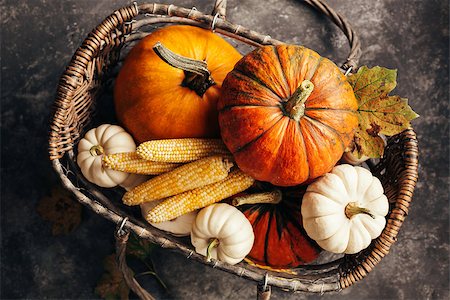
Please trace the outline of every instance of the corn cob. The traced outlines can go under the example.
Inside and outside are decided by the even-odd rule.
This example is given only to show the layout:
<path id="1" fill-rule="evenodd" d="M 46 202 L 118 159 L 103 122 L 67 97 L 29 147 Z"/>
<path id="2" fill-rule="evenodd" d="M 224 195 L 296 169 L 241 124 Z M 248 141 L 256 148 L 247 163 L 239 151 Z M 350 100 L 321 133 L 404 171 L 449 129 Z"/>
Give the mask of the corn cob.
<path id="1" fill-rule="evenodd" d="M 217 139 L 184 138 L 186 139 L 177 139 L 155 140 L 142 143 L 138 146 L 136 151 L 141 158 L 153 161 L 177 163 L 188 162 L 196 160 L 216 154 L 224 154 L 231 155 L 221 140 Z"/>
<path id="2" fill-rule="evenodd" d="M 111 169 L 128 173 L 148 175 L 156 175 L 170 171 L 174 169 L 179 166 L 179 164 L 171 163 L 156 162 L 145 160 L 139 157 L 136 152 L 125 152 L 123 153 L 119 153 L 107 155 L 103 155 L 102 162 L 104 167 Z"/>
<path id="3" fill-rule="evenodd" d="M 248 188 L 254 183 L 255 180 L 238 169 L 229 174 L 224 180 L 191 190 L 185 192 L 166 199 L 151 210 L 149 212 L 146 217 L 146 221 L 156 223 L 171 220 L 189 212 L 202 208 L 222 200 L 245 190 Z"/>
<path id="4" fill-rule="evenodd" d="M 123 197 L 123 203 L 127 205 L 137 205 L 146 202 L 165 198 L 199 187 L 219 181 L 227 177 L 230 169 L 234 164 L 220 156 L 212 156 L 183 165 L 169 172 L 162 174 L 147 181 L 128 192 Z"/>

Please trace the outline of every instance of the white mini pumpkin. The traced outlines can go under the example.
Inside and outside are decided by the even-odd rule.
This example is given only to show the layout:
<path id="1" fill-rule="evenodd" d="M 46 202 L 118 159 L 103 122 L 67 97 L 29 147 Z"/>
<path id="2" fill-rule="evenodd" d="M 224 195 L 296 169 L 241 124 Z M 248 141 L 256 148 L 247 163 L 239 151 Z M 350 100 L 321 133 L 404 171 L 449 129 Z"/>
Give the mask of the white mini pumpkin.
<path id="1" fill-rule="evenodd" d="M 186 236 L 190 235 L 192 227 L 197 215 L 198 211 L 196 210 L 180 216 L 172 220 L 156 223 L 148 222 L 153 226 L 159 229 L 170 233 L 175 236 Z M 149 211 L 165 199 L 160 199 L 162 200 L 151 201 L 141 204 L 140 203 L 141 213 L 144 218 L 148 215 Z"/>
<path id="2" fill-rule="evenodd" d="M 341 159 L 344 162 L 348 164 L 355 165 L 359 165 L 369 159 L 369 157 L 365 155 L 363 155 L 359 158 L 351 152 L 350 151 L 348 152 L 344 152 L 344 153 Z"/>
<path id="3" fill-rule="evenodd" d="M 197 216 L 192 227 L 191 236 L 191 241 L 197 253 L 207 256 L 207 260 L 214 258 L 232 265 L 236 264 L 243 260 L 250 251 L 253 246 L 254 239 L 254 235 L 252 227 L 245 215 L 236 208 L 225 203 L 217 203 L 202 209 Z"/>
<path id="4" fill-rule="evenodd" d="M 350 150 L 352 149 L 347 149 L 344 153 L 341 159 L 342 162 L 353 165 L 360 165 L 369 159 L 371 158 L 363 154 L 361 157 L 359 157 L 351 151 Z M 383 141 L 385 147 L 387 144 L 387 138 L 385 135 L 381 134 L 379 134 L 379 136 Z"/>
<path id="5" fill-rule="evenodd" d="M 338 253 L 354 254 L 368 247 L 372 240 L 380 235 L 386 223 L 385 217 L 389 209 L 389 205 L 382 186 L 378 178 L 374 177 L 371 172 L 363 168 L 345 164 L 336 166 L 333 170 L 309 185 L 302 201 L 301 211 L 304 228 L 309 237 L 315 240 L 319 246 L 328 251 Z"/>
<path id="6" fill-rule="evenodd" d="M 132 137 L 120 126 L 108 124 L 103 124 L 96 128 L 90 129 L 80 141 L 78 145 L 78 150 L 77 161 L 82 173 L 87 180 L 101 187 L 113 187 L 119 185 L 128 178 L 130 174 L 105 168 L 102 165 L 102 156 L 116 153 L 136 151 L 136 145 Z"/>
<path id="7" fill-rule="evenodd" d="M 145 175 L 131 173 L 127 178 L 127 179 L 119 184 L 122 187 L 127 191 L 129 191 L 131 190 L 138 185 L 143 183 L 151 178 L 151 176 Z"/>

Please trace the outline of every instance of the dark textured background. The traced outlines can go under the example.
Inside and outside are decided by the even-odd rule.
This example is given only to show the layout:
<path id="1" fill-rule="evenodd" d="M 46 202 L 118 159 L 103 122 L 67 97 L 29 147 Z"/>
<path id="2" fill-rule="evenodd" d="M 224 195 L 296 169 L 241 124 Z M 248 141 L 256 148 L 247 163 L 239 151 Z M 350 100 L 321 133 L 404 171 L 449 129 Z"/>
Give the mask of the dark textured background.
<path id="1" fill-rule="evenodd" d="M 131 2 L 123 0 L 64 0 L 0 0 L 1 30 L 1 298 L 95 298 L 94 288 L 103 271 L 102 259 L 113 251 L 113 234 L 115 225 L 84 208 L 82 224 L 72 233 L 66 236 L 52 236 L 50 224 L 42 220 L 35 211 L 39 200 L 50 193 L 51 187 L 58 183 L 47 157 L 47 134 L 50 114 L 58 79 L 77 47 L 91 30 L 115 9 Z M 420 178 L 409 215 L 390 254 L 362 281 L 338 294 L 326 294 L 322 299 L 449 299 L 449 216 L 448 212 L 449 154 L 449 68 L 448 1 L 412 0 L 357 0 L 349 1 L 329 0 L 330 5 L 347 17 L 361 37 L 363 48 L 361 63 L 370 66 L 379 65 L 398 69 L 398 86 L 394 93 L 409 98 L 410 104 L 421 117 L 413 122 L 420 144 Z M 346 39 L 336 27 L 301 1 L 287 0 L 274 1 L 242 0 L 230 0 L 228 6 L 228 20 L 288 42 L 305 45 L 338 62 L 343 61 L 348 50 Z M 155 295 L 164 298 L 221 299 L 254 299 L 256 294 L 255 283 L 209 268 L 170 251 L 157 250 L 154 255 L 158 272 L 169 288 L 170 294 L 162 292 L 149 276 L 147 280 Z M 322 297 L 303 293 L 292 294 L 274 289 L 272 299 L 305 299 Z M 189 7 L 194 5 L 200 10 L 209 12 L 213 1 L 197 1 L 174 0 L 174 4 Z"/>

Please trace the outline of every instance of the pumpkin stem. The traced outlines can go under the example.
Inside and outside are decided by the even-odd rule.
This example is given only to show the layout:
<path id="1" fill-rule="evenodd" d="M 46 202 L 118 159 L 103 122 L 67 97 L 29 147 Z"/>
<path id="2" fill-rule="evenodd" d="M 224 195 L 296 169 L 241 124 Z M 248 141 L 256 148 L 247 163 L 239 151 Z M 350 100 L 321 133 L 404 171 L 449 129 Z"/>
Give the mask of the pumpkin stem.
<path id="1" fill-rule="evenodd" d="M 211 253 L 212 249 L 218 246 L 220 243 L 219 239 L 215 238 L 213 239 L 211 239 L 207 247 L 207 254 L 206 261 L 209 262 L 210 262 L 212 258 Z"/>
<path id="2" fill-rule="evenodd" d="M 285 105 L 285 109 L 289 117 L 295 120 L 295 121 L 299 121 L 304 114 L 305 108 L 305 103 L 308 98 L 311 94 L 314 88 L 314 84 L 308 80 L 304 80 L 300 85 L 295 92 L 287 101 Z"/>
<path id="3" fill-rule="evenodd" d="M 104 154 L 104 150 L 102 146 L 100 145 L 95 145 L 91 147 L 89 151 L 92 156 L 97 156 L 102 155 Z"/>
<path id="4" fill-rule="evenodd" d="M 182 86 L 187 87 L 197 93 L 201 98 L 203 95 L 209 87 L 215 84 L 215 83 L 207 67 L 207 63 L 205 61 L 197 60 L 185 57 L 175 53 L 170 50 L 164 46 L 158 41 L 153 47 L 153 49 L 158 56 L 165 62 L 173 67 L 183 70 L 185 74 L 185 77 L 181 84 Z"/>
<path id="5" fill-rule="evenodd" d="M 375 217 L 367 208 L 359 207 L 356 202 L 351 202 L 347 204 L 345 208 L 345 214 L 349 219 L 355 215 L 361 213 L 367 214 L 368 215 L 374 219 L 375 219 Z"/>
<path id="6" fill-rule="evenodd" d="M 232 205 L 234 206 L 238 206 L 246 204 L 278 204 L 282 199 L 282 195 L 281 191 L 277 189 L 273 191 L 260 193 L 251 194 L 237 197 L 232 200 Z"/>

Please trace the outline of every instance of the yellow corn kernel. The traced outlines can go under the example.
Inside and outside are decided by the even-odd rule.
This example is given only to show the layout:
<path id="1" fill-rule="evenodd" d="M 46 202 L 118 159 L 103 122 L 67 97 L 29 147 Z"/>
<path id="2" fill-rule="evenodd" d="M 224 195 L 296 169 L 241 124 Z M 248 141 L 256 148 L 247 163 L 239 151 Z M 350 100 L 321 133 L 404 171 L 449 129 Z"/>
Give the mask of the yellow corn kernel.
<path id="1" fill-rule="evenodd" d="M 189 212 L 202 208 L 234 195 L 247 189 L 254 183 L 254 179 L 238 169 L 229 174 L 224 180 L 191 190 L 185 192 L 166 199 L 151 210 L 149 212 L 146 217 L 146 221 L 156 223 L 171 220 Z"/>
<path id="2" fill-rule="evenodd" d="M 139 157 L 136 152 L 125 152 L 123 153 L 119 153 L 107 155 L 103 155 L 102 162 L 104 167 L 111 169 L 128 173 L 148 175 L 156 175 L 170 171 L 174 169 L 181 164 L 170 163 L 156 162 L 145 160 Z"/>
<path id="3" fill-rule="evenodd" d="M 212 156 L 183 165 L 169 172 L 162 174 L 147 181 L 139 185 L 130 191 L 126 192 L 122 199 L 124 204 L 129 205 L 138 205 L 145 202 L 161 199 L 209 184 L 219 181 L 227 177 L 230 170 L 234 164 L 220 156 Z"/>
<path id="4" fill-rule="evenodd" d="M 220 139 L 210 139 L 188 138 L 178 139 L 154 140 L 146 142 L 139 145 L 136 151 L 141 158 L 153 161 L 177 163 L 188 162 L 196 160 L 213 155 L 220 154 L 230 155 L 231 154 Z"/>

